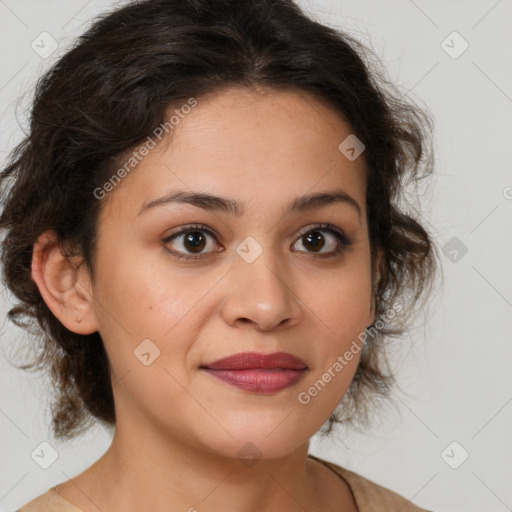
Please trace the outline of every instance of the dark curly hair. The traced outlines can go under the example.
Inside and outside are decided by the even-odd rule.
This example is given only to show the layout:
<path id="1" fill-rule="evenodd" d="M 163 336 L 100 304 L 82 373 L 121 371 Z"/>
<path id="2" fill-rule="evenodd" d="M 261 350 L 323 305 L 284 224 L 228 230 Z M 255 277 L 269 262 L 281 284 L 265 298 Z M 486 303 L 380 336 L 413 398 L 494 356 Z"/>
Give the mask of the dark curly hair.
<path id="1" fill-rule="evenodd" d="M 404 308 L 369 338 L 349 390 L 328 422 L 327 434 L 336 422 L 367 423 L 371 399 L 389 395 L 394 379 L 387 362 L 384 340 L 403 333 L 437 270 L 437 251 L 429 234 L 402 205 L 405 187 L 432 174 L 431 116 L 392 85 L 375 54 L 348 34 L 320 23 L 290 0 L 138 0 L 98 17 L 74 45 L 38 81 L 31 110 L 29 131 L 14 149 L 0 175 L 3 205 L 0 226 L 5 232 L 1 257 L 3 282 L 19 301 L 8 312 L 9 319 L 32 334 L 39 348 L 35 358 L 18 368 L 47 370 L 54 384 L 52 429 L 56 438 L 71 439 L 99 420 L 106 426 L 115 427 L 115 409 L 108 360 L 99 332 L 83 336 L 66 329 L 48 308 L 31 276 L 32 249 L 39 235 L 49 229 L 55 233 L 66 257 L 79 256 L 94 277 L 97 218 L 106 199 L 97 199 L 94 191 L 108 181 L 120 161 L 164 122 L 167 109 L 225 88 L 260 86 L 309 94 L 339 113 L 366 147 L 363 156 L 367 167 L 367 216 L 372 259 L 380 249 L 384 257 L 374 284 L 374 301 L 378 318 L 400 300 Z"/>

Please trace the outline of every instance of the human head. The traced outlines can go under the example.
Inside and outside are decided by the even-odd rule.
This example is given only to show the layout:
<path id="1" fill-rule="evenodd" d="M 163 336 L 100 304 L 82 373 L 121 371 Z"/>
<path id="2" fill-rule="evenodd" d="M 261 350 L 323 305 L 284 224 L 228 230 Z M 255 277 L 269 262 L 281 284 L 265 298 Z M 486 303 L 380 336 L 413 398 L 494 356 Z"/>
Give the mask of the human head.
<path id="1" fill-rule="evenodd" d="M 41 233 L 52 230 L 71 256 L 81 258 L 94 277 L 97 222 L 105 201 L 93 193 L 106 184 L 123 161 L 167 120 L 169 111 L 180 108 L 191 98 L 200 99 L 226 88 L 262 86 L 275 91 L 297 91 L 328 105 L 344 119 L 365 146 L 363 154 L 367 176 L 366 204 L 369 239 L 375 280 L 373 284 L 376 317 L 383 315 L 408 290 L 413 292 L 409 303 L 417 301 L 434 268 L 431 241 L 422 226 L 396 206 L 405 180 L 421 178 L 421 160 L 427 158 L 423 171 L 428 175 L 427 119 L 404 99 L 392 94 L 390 85 L 369 70 L 364 58 L 369 55 L 357 41 L 307 18 L 293 2 L 163 1 L 136 2 L 100 19 L 39 82 L 33 107 L 29 136 L 18 147 L 3 174 L 15 178 L 0 220 L 8 232 L 2 247 L 5 282 L 22 304 L 11 312 L 11 319 L 24 316 L 37 322 L 45 339 L 39 363 L 51 369 L 59 392 L 55 406 L 54 431 L 60 437 L 70 436 L 85 424 L 89 414 L 110 425 L 115 423 L 114 403 L 104 347 L 98 332 L 82 335 L 69 330 L 50 312 L 31 276 L 32 247 Z M 362 356 L 339 417 L 363 413 L 370 393 L 387 391 L 392 379 L 384 373 L 380 351 L 384 337 L 400 331 L 396 325 L 391 329 L 383 329 L 372 339 Z M 383 254 L 378 270 L 375 265 L 378 250 Z"/>

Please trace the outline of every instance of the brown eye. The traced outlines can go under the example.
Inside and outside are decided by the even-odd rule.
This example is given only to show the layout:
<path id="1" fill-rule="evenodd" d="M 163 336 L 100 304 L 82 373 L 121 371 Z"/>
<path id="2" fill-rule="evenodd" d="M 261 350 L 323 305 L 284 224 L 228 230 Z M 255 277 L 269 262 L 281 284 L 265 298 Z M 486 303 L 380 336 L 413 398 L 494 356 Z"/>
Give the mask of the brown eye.
<path id="1" fill-rule="evenodd" d="M 314 226 L 300 236 L 296 243 L 300 241 L 305 249 L 305 251 L 300 250 L 299 252 L 304 252 L 323 257 L 333 256 L 343 251 L 343 248 L 351 245 L 350 239 L 339 229 L 329 224 L 322 224 L 318 226 Z M 323 251 L 324 247 L 327 250 Z"/>
<path id="2" fill-rule="evenodd" d="M 206 244 L 206 239 L 203 234 L 199 231 L 192 231 L 184 235 L 183 244 L 186 249 L 194 253 L 198 253 L 202 251 Z"/>
<path id="3" fill-rule="evenodd" d="M 315 252 L 319 252 L 325 244 L 325 237 L 318 231 L 312 231 L 307 234 L 302 236 L 303 241 L 303 245 L 308 249 L 310 249 Z"/>
<path id="4" fill-rule="evenodd" d="M 208 228 L 201 226 L 190 226 L 178 232 L 163 240 L 164 245 L 170 245 L 173 247 L 168 249 L 173 255 L 179 258 L 198 258 L 214 252 L 216 243 L 211 240 L 216 240 L 215 236 Z"/>

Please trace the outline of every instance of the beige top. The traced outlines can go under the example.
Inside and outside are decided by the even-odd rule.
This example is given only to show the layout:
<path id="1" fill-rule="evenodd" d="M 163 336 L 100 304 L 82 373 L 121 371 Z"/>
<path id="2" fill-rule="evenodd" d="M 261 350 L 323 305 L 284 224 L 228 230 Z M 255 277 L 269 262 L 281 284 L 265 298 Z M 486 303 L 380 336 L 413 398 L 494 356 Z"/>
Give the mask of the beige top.
<path id="1" fill-rule="evenodd" d="M 310 454 L 309 457 L 325 465 L 339 475 L 349 486 L 355 498 L 356 503 L 360 512 L 430 512 L 416 506 L 402 496 L 367 479 L 351 471 L 345 469 L 333 463 L 318 458 Z M 57 493 L 55 486 L 50 489 L 43 494 L 35 498 L 14 512 L 84 512 L 66 500 Z"/>

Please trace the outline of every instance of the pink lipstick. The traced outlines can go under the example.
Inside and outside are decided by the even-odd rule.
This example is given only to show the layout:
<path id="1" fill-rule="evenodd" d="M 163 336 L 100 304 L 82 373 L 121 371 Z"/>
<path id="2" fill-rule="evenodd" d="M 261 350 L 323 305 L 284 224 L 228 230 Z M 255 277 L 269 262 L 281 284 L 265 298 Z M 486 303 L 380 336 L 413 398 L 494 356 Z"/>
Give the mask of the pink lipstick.
<path id="1" fill-rule="evenodd" d="M 232 355 L 200 366 L 210 375 L 239 388 L 248 391 L 259 393 L 275 393 L 296 383 L 304 374 L 308 368 L 303 360 L 291 354 L 280 352 L 265 354 L 253 352 L 245 352 Z"/>

